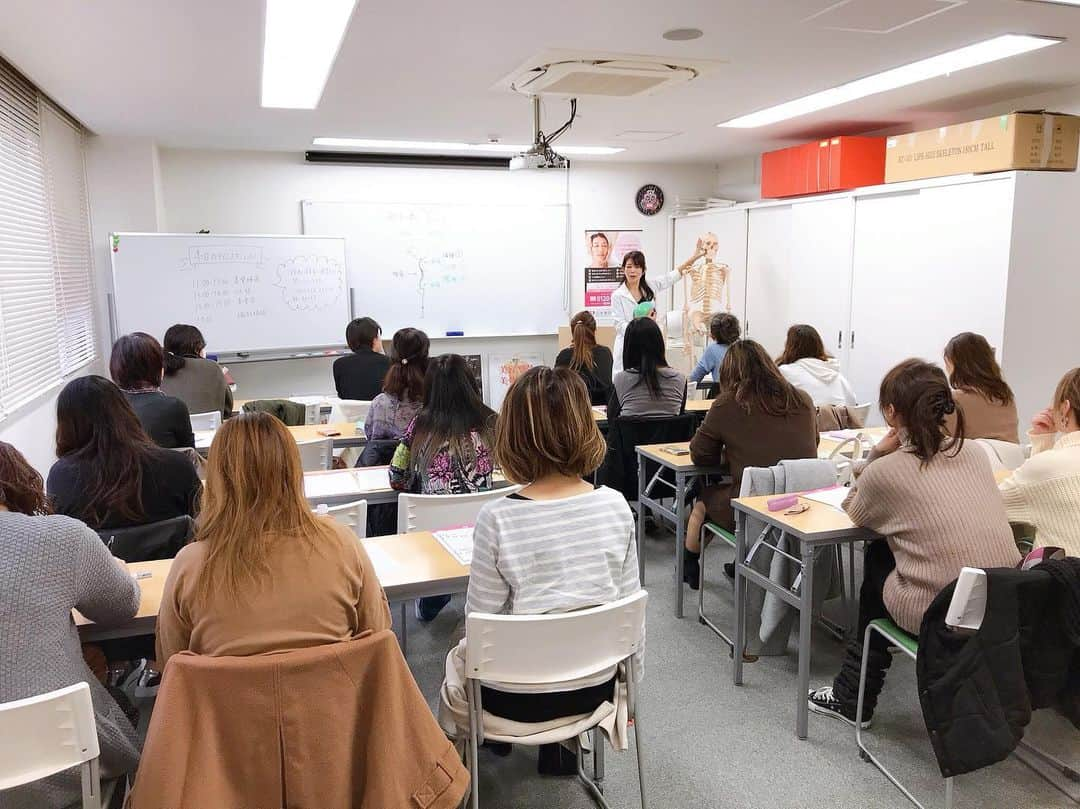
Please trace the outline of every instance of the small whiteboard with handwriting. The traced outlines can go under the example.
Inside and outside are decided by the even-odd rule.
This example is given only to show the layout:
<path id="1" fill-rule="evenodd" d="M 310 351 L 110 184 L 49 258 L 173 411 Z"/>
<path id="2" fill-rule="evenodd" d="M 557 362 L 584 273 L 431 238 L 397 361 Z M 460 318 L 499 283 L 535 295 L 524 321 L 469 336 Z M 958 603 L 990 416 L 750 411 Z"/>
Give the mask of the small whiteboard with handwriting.
<path id="1" fill-rule="evenodd" d="M 203 332 L 209 353 L 238 353 L 341 346 L 350 314 L 344 238 L 296 236 L 113 233 L 111 239 L 114 329 L 118 335 L 142 330 L 161 340 L 167 327 L 177 323 L 193 324 Z"/>

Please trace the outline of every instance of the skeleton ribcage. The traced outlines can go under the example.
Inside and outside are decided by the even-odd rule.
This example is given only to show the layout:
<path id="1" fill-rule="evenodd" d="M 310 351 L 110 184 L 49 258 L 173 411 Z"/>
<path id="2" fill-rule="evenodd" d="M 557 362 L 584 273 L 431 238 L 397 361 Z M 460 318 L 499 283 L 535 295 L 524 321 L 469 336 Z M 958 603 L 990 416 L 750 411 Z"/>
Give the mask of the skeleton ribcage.
<path id="1" fill-rule="evenodd" d="M 709 263 L 692 271 L 692 280 L 690 294 L 690 304 L 701 304 L 694 307 L 706 314 L 712 313 L 714 303 L 721 304 L 727 277 L 728 269 L 727 265 Z"/>

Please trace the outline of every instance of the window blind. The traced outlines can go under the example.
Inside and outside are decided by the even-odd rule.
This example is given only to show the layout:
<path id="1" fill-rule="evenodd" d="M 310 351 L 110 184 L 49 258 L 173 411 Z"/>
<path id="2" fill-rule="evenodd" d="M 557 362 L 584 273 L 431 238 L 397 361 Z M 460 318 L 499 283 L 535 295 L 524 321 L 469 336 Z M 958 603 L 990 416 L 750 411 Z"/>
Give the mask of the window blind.
<path id="1" fill-rule="evenodd" d="M 63 375 L 81 367 L 94 358 L 93 296 L 88 213 L 81 128 L 52 106 L 29 82 L 0 60 L 0 418 L 61 382 Z"/>

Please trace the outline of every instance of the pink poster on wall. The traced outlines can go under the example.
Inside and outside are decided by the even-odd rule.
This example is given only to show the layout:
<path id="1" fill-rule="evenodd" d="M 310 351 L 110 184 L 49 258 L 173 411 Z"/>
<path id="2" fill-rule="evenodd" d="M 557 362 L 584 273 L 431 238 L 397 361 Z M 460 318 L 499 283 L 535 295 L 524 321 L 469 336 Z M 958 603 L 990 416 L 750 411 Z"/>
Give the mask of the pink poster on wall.
<path id="1" fill-rule="evenodd" d="M 610 317 L 612 292 L 622 283 L 621 268 L 622 260 L 626 253 L 641 250 L 641 230 L 608 230 L 587 230 L 585 233 L 588 263 L 585 269 L 585 286 L 584 307 L 600 320 Z"/>

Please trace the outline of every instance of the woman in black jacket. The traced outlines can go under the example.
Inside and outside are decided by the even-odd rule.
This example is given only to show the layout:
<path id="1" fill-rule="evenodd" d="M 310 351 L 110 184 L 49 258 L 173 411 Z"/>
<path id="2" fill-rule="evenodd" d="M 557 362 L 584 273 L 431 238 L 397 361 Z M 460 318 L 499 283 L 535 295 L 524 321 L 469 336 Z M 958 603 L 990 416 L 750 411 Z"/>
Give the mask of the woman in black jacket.
<path id="1" fill-rule="evenodd" d="M 160 389 L 164 373 L 164 353 L 156 338 L 140 331 L 119 338 L 113 346 L 110 362 L 110 372 L 114 382 L 123 392 L 146 432 L 162 448 L 194 448 L 194 437 L 188 408 L 180 399 L 165 394 Z"/>
<path id="2" fill-rule="evenodd" d="M 555 362 L 555 367 L 567 367 L 579 373 L 586 385 L 592 405 L 606 405 L 610 397 L 612 382 L 613 354 L 607 347 L 598 345 L 596 339 L 596 322 L 594 316 L 587 311 L 581 311 L 574 315 L 570 322 L 572 337 L 572 345 L 560 351 Z"/>

